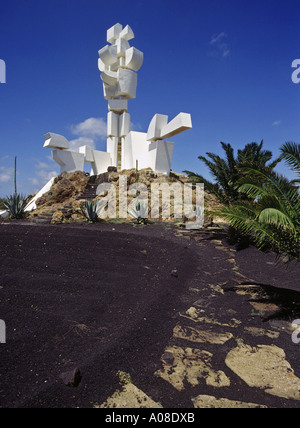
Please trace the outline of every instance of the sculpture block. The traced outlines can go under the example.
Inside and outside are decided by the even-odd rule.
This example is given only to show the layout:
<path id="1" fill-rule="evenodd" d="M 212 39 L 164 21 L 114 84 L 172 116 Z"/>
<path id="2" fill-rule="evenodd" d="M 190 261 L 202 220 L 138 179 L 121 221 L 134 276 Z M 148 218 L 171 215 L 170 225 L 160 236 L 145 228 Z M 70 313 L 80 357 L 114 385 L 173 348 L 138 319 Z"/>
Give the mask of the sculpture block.
<path id="1" fill-rule="evenodd" d="M 121 24 L 117 23 L 117 24 L 110 28 L 107 32 L 107 42 L 111 43 L 112 44 L 119 38 L 121 31 L 122 33 L 123 27 Z"/>
<path id="2" fill-rule="evenodd" d="M 113 111 L 119 113 L 126 111 L 128 111 L 128 100 L 120 99 L 111 99 L 113 100 L 109 100 L 108 105 L 109 111 Z"/>
<path id="3" fill-rule="evenodd" d="M 112 46 L 106 45 L 105 47 L 98 51 L 100 52 L 98 52 L 100 60 L 106 65 L 104 66 L 109 66 L 113 64 L 117 61 L 117 46 Z"/>
<path id="4" fill-rule="evenodd" d="M 119 35 L 121 39 L 127 40 L 128 41 L 134 38 L 135 37 L 133 31 L 129 25 L 127 25 L 121 32 Z"/>
<path id="5" fill-rule="evenodd" d="M 113 165 L 112 164 L 112 160 L 110 154 L 106 152 L 104 152 L 93 150 L 94 161 L 92 164 L 92 169 L 91 174 L 94 175 L 98 175 L 107 172 L 108 167 Z"/>
<path id="6" fill-rule="evenodd" d="M 126 50 L 125 59 L 125 66 L 137 72 L 141 67 L 143 63 L 144 56 L 143 52 L 140 51 L 134 47 L 132 47 Z"/>
<path id="7" fill-rule="evenodd" d="M 45 140 L 46 140 L 44 144 L 44 148 L 49 148 L 66 150 L 70 148 L 70 145 L 67 139 L 64 137 L 58 134 L 52 133 L 48 133 L 44 135 Z"/>
<path id="8" fill-rule="evenodd" d="M 129 42 L 121 38 L 119 38 L 116 42 L 117 52 L 117 56 L 118 58 L 123 57 L 125 58 L 126 51 L 130 48 Z"/>
<path id="9" fill-rule="evenodd" d="M 93 151 L 90 146 L 83 146 L 79 148 L 79 153 L 84 154 L 84 162 L 89 163 L 95 162 L 94 161 Z"/>
<path id="10" fill-rule="evenodd" d="M 181 113 L 178 115 L 161 130 L 161 139 L 164 139 L 172 137 L 184 131 L 192 128 L 192 126 L 191 115 L 186 113 Z"/>
<path id="11" fill-rule="evenodd" d="M 147 134 L 139 132 L 132 131 L 124 138 L 122 146 L 122 169 L 132 169 L 136 167 L 136 161 L 138 161 L 139 169 L 148 168 L 149 166 L 148 151 L 150 143 L 146 140 Z"/>
<path id="12" fill-rule="evenodd" d="M 153 141 L 160 140 L 161 138 L 161 130 L 167 125 L 168 121 L 168 116 L 166 115 L 156 114 L 151 121 L 148 129 L 147 138 L 148 141 Z"/>
<path id="13" fill-rule="evenodd" d="M 25 212 L 29 212 L 32 211 L 37 208 L 36 201 L 46 193 L 50 190 L 55 181 L 55 178 L 57 177 L 52 177 L 48 182 L 30 201 L 26 206 L 25 208 Z"/>
<path id="14" fill-rule="evenodd" d="M 104 83 L 103 82 L 103 86 L 104 98 L 109 101 L 110 100 L 116 96 L 117 90 L 117 86 L 110 86 Z"/>
<path id="15" fill-rule="evenodd" d="M 54 161 L 55 161 L 60 165 L 61 169 L 61 173 L 65 172 L 84 171 L 84 154 L 65 150 L 54 150 L 52 153 L 52 157 Z"/>
<path id="16" fill-rule="evenodd" d="M 119 118 L 118 114 L 117 114 L 112 111 L 110 111 L 107 116 L 107 136 L 110 137 L 119 137 Z"/>
<path id="17" fill-rule="evenodd" d="M 105 65 L 101 59 L 102 58 L 98 58 L 98 67 L 99 71 L 103 72 L 104 71 L 108 69 Z"/>
<path id="18" fill-rule="evenodd" d="M 133 71 L 125 69 L 120 68 L 117 73 L 118 73 L 118 78 L 117 76 L 118 84 L 117 96 L 124 97 L 129 98 L 127 99 L 132 99 L 136 98 L 137 80 L 137 74 Z"/>
<path id="19" fill-rule="evenodd" d="M 168 175 L 170 174 L 171 167 L 174 148 L 174 143 L 170 142 L 160 141 L 156 141 L 149 144 L 149 165 L 154 171 Z"/>
<path id="20" fill-rule="evenodd" d="M 109 71 L 103 71 L 101 75 L 101 78 L 104 83 L 109 86 L 116 86 L 118 82 L 118 77 L 117 72 Z"/>
<path id="21" fill-rule="evenodd" d="M 119 123 L 119 137 L 125 137 L 130 131 L 131 123 L 130 118 L 130 114 L 125 112 L 121 115 L 120 114 Z"/>
<path id="22" fill-rule="evenodd" d="M 117 167 L 118 157 L 118 141 L 119 141 L 118 137 L 109 137 L 107 140 L 107 151 L 110 155 L 112 161 L 112 165 L 110 166 L 113 166 Z"/>

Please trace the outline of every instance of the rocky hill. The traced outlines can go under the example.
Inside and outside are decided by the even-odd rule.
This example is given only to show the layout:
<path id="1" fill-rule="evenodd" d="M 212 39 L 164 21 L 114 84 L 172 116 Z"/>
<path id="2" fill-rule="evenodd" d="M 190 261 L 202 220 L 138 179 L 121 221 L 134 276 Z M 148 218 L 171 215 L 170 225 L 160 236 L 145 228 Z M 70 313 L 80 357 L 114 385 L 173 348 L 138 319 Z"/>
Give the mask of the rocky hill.
<path id="1" fill-rule="evenodd" d="M 114 197 L 116 202 L 116 218 L 118 218 L 119 208 L 120 185 L 121 185 L 123 194 L 127 192 L 127 205 L 136 197 L 136 185 L 138 184 L 140 190 L 147 190 L 150 199 L 152 185 L 166 183 L 170 185 L 177 183 L 183 185 L 189 183 L 188 177 L 182 174 L 179 174 L 172 171 L 169 177 L 163 174 L 157 173 L 149 168 L 138 171 L 138 175 L 134 169 L 117 172 L 112 167 L 108 172 L 97 176 L 89 176 L 85 173 L 79 171 L 72 173 L 63 173 L 57 177 L 50 191 L 45 194 L 36 202 L 37 208 L 29 214 L 29 218 L 34 221 L 43 222 L 61 223 L 68 222 L 82 222 L 86 221 L 82 211 L 85 201 L 91 199 L 95 200 L 105 198 L 109 200 Z M 212 195 L 205 191 L 205 211 L 207 214 L 221 207 L 214 195 Z M 181 221 L 174 218 L 174 195 L 171 191 L 170 203 L 171 207 L 170 218 L 166 219 L 159 218 L 158 220 L 171 221 Z M 98 196 L 97 193 L 98 186 L 104 183 L 108 190 Z M 193 188 L 193 199 L 192 203 L 196 205 L 196 192 Z M 132 217 L 128 214 L 127 221 L 132 221 Z M 163 201 L 160 199 L 160 210 L 163 206 Z"/>

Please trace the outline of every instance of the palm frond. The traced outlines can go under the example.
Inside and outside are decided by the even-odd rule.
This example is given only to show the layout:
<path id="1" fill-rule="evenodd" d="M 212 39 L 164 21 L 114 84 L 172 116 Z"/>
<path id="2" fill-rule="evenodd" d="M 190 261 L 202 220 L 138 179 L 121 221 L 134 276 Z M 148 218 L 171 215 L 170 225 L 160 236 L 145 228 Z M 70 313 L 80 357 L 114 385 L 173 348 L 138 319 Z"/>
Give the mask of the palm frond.
<path id="1" fill-rule="evenodd" d="M 262 223 L 271 224 L 289 231 L 292 233 L 296 232 L 295 226 L 292 219 L 286 214 L 281 211 L 280 209 L 272 208 L 265 208 L 265 209 L 261 211 L 260 215 L 258 220 Z"/>
<path id="2" fill-rule="evenodd" d="M 286 142 L 280 149 L 281 153 L 281 159 L 285 160 L 294 172 L 296 172 L 300 179 L 300 144 L 293 143 L 291 142 Z"/>

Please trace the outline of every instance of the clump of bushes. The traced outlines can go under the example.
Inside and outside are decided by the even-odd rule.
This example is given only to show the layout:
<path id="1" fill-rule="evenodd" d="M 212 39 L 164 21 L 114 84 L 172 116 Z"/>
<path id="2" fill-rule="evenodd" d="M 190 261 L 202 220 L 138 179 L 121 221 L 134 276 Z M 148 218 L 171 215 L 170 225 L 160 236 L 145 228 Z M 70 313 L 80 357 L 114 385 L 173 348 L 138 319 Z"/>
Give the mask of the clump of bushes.
<path id="1" fill-rule="evenodd" d="M 186 171 L 191 179 L 196 181 L 203 180 L 208 190 L 215 194 L 224 205 L 216 214 L 227 220 L 233 229 L 245 239 L 247 237 L 260 248 L 270 248 L 279 256 L 286 261 L 296 260 L 300 262 L 300 153 L 300 144 L 292 143 L 286 143 L 280 148 L 281 154 L 280 158 L 269 164 L 272 156 L 271 152 L 262 150 L 262 143 L 249 145 L 235 158 L 231 146 L 222 144 L 226 154 L 226 158 L 222 159 L 218 156 L 208 153 L 210 160 L 203 157 L 198 158 L 206 163 L 215 179 L 214 183 L 209 182 L 199 175 Z M 285 162 L 297 176 L 292 181 L 275 171 L 276 166 L 281 161 Z"/>

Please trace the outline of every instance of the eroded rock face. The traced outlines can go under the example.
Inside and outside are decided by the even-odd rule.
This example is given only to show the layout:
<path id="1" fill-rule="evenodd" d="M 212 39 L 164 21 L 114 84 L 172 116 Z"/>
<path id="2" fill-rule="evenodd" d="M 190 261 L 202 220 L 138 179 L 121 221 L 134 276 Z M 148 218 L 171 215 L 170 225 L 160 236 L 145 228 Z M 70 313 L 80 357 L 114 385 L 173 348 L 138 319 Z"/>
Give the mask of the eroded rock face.
<path id="1" fill-rule="evenodd" d="M 50 191 L 45 194 L 37 200 L 36 204 L 38 208 L 45 206 L 52 206 L 56 204 L 60 204 L 67 201 L 72 198 L 82 193 L 86 187 L 89 179 L 84 172 L 76 171 L 77 172 L 69 173 L 65 172 L 59 175 L 50 190 Z"/>
<path id="2" fill-rule="evenodd" d="M 288 399 L 300 400 L 300 379 L 296 377 L 292 368 L 288 361 L 286 361 L 286 356 L 284 350 L 274 345 L 270 346 L 264 345 L 260 345 L 253 347 L 243 344 L 230 351 L 225 360 L 226 365 L 244 381 L 250 386 L 262 389 L 267 393 L 276 396 Z"/>

